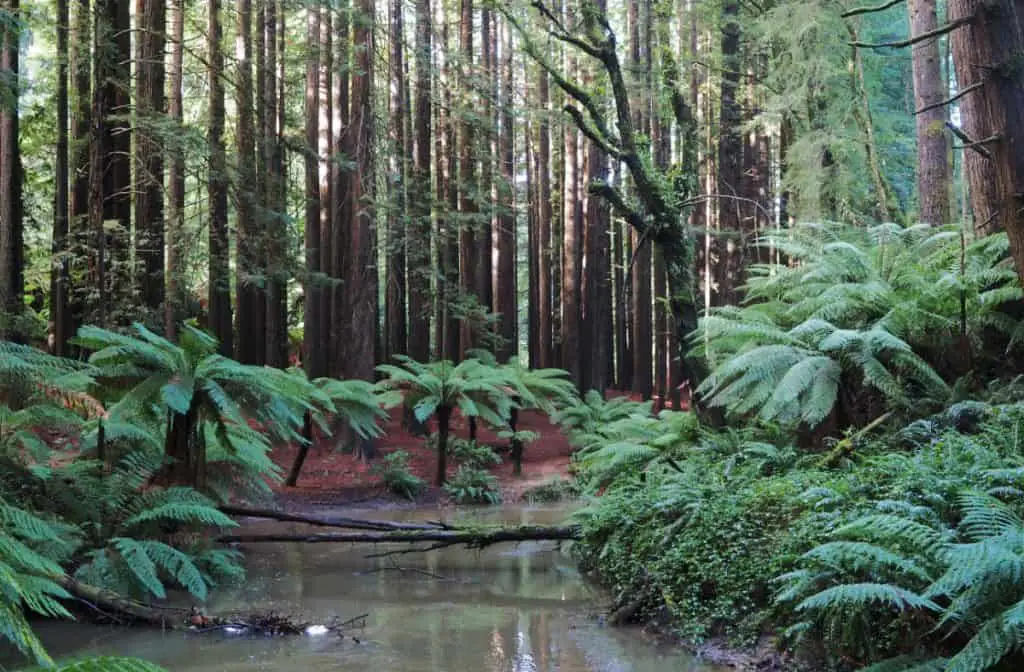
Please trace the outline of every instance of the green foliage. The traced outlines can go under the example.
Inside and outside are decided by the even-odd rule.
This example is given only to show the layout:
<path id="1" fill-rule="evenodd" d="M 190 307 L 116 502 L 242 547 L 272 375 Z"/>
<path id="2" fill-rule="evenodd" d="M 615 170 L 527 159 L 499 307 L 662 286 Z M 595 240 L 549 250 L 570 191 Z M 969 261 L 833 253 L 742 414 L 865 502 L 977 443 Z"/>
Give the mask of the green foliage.
<path id="1" fill-rule="evenodd" d="M 60 663 L 55 666 L 36 669 L 52 672 L 164 672 L 164 668 L 144 660 L 135 658 L 103 656 Z"/>
<path id="2" fill-rule="evenodd" d="M 462 438 L 453 440 L 451 448 L 451 458 L 457 464 L 476 469 L 486 469 L 501 464 L 501 458 L 490 446 Z"/>
<path id="3" fill-rule="evenodd" d="M 652 408 L 652 402 L 635 402 L 626 397 L 615 397 L 606 401 L 598 391 L 590 390 L 581 399 L 577 399 L 553 415 L 552 420 L 561 426 L 574 445 L 584 445 L 590 437 L 598 435 L 601 428 L 613 422 L 633 417 L 650 417 Z"/>
<path id="4" fill-rule="evenodd" d="M 405 451 L 398 450 L 388 454 L 371 467 L 371 472 L 379 477 L 387 491 L 413 501 L 423 490 L 426 485 L 424 481 L 410 472 L 408 464 L 409 454 Z"/>
<path id="5" fill-rule="evenodd" d="M 795 263 L 753 267 L 748 285 L 748 306 L 713 309 L 702 321 L 694 340 L 696 352 L 708 358 L 713 371 L 697 390 L 711 405 L 724 407 L 735 417 L 757 416 L 762 420 L 815 427 L 834 414 L 841 426 L 871 421 L 872 398 L 894 409 L 933 408 L 950 397 L 950 382 L 985 351 L 983 341 L 1000 333 L 1008 347 L 1016 347 L 1022 325 L 1002 310 L 1003 301 L 1021 296 L 1001 242 L 986 239 L 962 248 L 958 231 L 884 225 L 861 231 L 827 225 L 802 225 L 768 241 Z M 961 254 L 967 262 L 960 268 Z"/>
<path id="6" fill-rule="evenodd" d="M 501 495 L 497 478 L 485 470 L 464 465 L 459 467 L 455 474 L 444 487 L 445 492 L 458 504 L 497 504 L 501 502 Z"/>

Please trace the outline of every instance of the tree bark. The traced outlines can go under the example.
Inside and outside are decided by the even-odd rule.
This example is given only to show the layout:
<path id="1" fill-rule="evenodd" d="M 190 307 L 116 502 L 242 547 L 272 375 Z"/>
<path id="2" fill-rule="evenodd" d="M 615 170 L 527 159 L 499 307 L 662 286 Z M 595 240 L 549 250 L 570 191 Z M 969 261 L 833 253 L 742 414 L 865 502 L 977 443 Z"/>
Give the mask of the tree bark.
<path id="1" fill-rule="evenodd" d="M 495 287 L 495 309 L 500 315 L 500 334 L 505 345 L 498 359 L 503 362 L 518 353 L 517 267 L 516 262 L 516 223 L 514 193 L 515 165 L 514 160 L 514 144 L 515 130 L 513 112 L 514 83 L 513 78 L 513 45 L 511 28 L 504 19 L 501 23 L 501 106 L 500 145 L 501 176 L 497 184 L 499 209 L 497 237 L 497 267 Z"/>
<path id="2" fill-rule="evenodd" d="M 266 347 L 265 360 L 268 365 L 278 368 L 287 368 L 289 351 L 287 294 L 290 270 L 287 256 L 281 254 L 281 250 L 288 249 L 288 233 L 285 221 L 285 197 L 284 160 L 281 143 L 284 126 L 280 118 L 280 109 L 284 104 L 283 97 L 279 95 L 278 68 L 278 18 L 281 7 L 277 0 L 264 0 L 263 24 L 257 28 L 263 36 L 262 101 L 263 116 L 262 131 L 264 150 L 263 170 L 265 189 L 263 197 L 267 226 L 266 244 L 263 252 L 267 272 L 266 309 Z"/>
<path id="3" fill-rule="evenodd" d="M 19 64 L 20 31 L 14 27 L 21 19 L 18 0 L 3 0 L 0 6 L 8 15 L 7 20 L 0 27 L 0 78 L 10 90 L 4 91 L 6 100 L 0 101 L 0 339 L 21 340 L 14 325 L 7 321 L 20 314 L 24 292 L 24 247 L 21 164 L 18 110 L 20 69 Z"/>
<path id="4" fill-rule="evenodd" d="M 389 173 L 387 181 L 389 191 L 386 258 L 387 262 L 384 361 L 390 361 L 395 354 L 407 355 L 407 342 L 408 332 L 406 312 L 406 251 L 408 243 L 405 229 L 408 216 L 407 205 L 407 191 L 409 171 L 406 154 L 407 131 L 406 126 L 407 103 L 405 82 L 403 0 L 393 0 L 390 4 L 390 84 L 389 110 L 391 142 Z"/>
<path id="5" fill-rule="evenodd" d="M 164 117 L 165 89 L 164 63 L 166 6 L 162 0 L 136 0 L 135 16 L 139 26 L 136 41 L 136 63 L 135 164 L 134 169 L 136 282 L 142 302 L 156 321 L 164 302 L 164 216 L 163 185 L 164 176 L 163 143 L 159 136 L 160 122 Z"/>
<path id="6" fill-rule="evenodd" d="M 563 215 L 561 297 L 561 367 L 569 372 L 571 381 L 581 386 L 580 314 L 581 310 L 580 292 L 583 246 L 582 198 L 580 193 L 581 167 L 579 148 L 579 131 L 575 126 L 566 124 L 563 135 L 563 159 L 564 165 L 563 196 Z M 579 70 L 577 58 L 569 52 L 566 57 L 565 69 L 575 78 Z M 567 6 L 567 20 L 571 20 Z"/>
<path id="7" fill-rule="evenodd" d="M 457 300 L 462 305 L 475 296 L 478 301 L 482 298 L 476 294 L 476 266 L 477 262 L 476 231 L 479 212 L 477 199 L 479 186 L 476 176 L 476 151 L 473 122 L 469 113 L 472 108 L 473 90 L 472 86 L 474 57 L 473 36 L 473 0 L 460 0 L 460 21 L 459 44 L 461 55 L 459 91 L 461 98 L 461 112 L 459 124 L 458 177 L 455 183 L 459 190 L 459 283 L 461 292 Z M 466 351 L 474 347 L 473 323 L 469 315 L 464 314 L 459 324 L 459 360 L 464 359 Z"/>
<path id="8" fill-rule="evenodd" d="M 320 9 L 312 5 L 307 10 L 305 94 L 305 121 L 304 186 L 305 196 L 304 219 L 305 277 L 303 312 L 304 325 L 302 362 L 307 375 L 311 379 L 325 376 L 325 367 L 324 363 L 326 352 L 323 346 L 321 296 L 324 289 L 322 285 L 320 220 L 321 214 L 319 157 L 317 151 L 319 139 L 319 117 L 320 111 L 319 88 Z"/>
<path id="9" fill-rule="evenodd" d="M 1001 230 L 1007 232 L 1018 273 L 1024 283 L 1024 209 L 1021 195 L 1024 191 L 1024 92 L 1024 72 L 1016 65 L 1024 53 L 1024 9 L 1017 0 L 998 0 L 989 4 L 976 0 L 956 0 L 949 5 L 950 22 L 973 16 L 974 22 L 951 33 L 952 51 L 960 90 L 981 82 L 981 86 L 960 100 L 964 129 L 973 142 L 998 137 L 988 148 L 991 160 L 972 150 L 964 150 L 976 229 L 983 233 Z"/>
<path id="10" fill-rule="evenodd" d="M 102 75 L 95 80 L 102 83 L 103 106 L 105 118 L 103 125 L 103 223 L 96 225 L 105 231 L 103 264 L 108 295 L 102 310 L 106 318 L 110 307 L 125 307 L 121 302 L 128 299 L 131 281 L 128 267 L 132 209 L 131 154 L 132 143 L 130 82 L 131 46 L 130 0 L 98 0 L 97 9 L 105 31 L 96 51 Z M 130 315 L 116 314 L 118 323 L 128 321 Z M 109 222 L 117 222 L 116 227 L 110 227 Z"/>
<path id="11" fill-rule="evenodd" d="M 474 132 L 476 143 L 474 159 L 480 166 L 480 175 L 478 185 L 477 209 L 480 214 L 474 230 L 474 291 L 483 312 L 495 311 L 492 273 L 493 233 L 495 212 L 494 183 L 494 162 L 500 160 L 496 146 L 498 123 L 494 102 L 497 98 L 496 46 L 498 39 L 494 25 L 492 13 L 485 4 L 480 11 L 481 35 L 481 66 L 479 74 L 481 85 L 479 101 L 483 121 Z"/>
<path id="12" fill-rule="evenodd" d="M 266 294 L 264 289 L 265 273 L 262 254 L 264 239 L 262 223 L 266 220 L 259 207 L 259 194 L 252 189 L 256 183 L 255 129 L 253 103 L 253 71 L 252 0 L 237 0 L 236 50 L 236 176 L 235 194 L 237 223 L 237 267 L 235 280 L 237 305 L 237 328 L 239 336 L 236 346 L 236 358 L 243 364 L 263 365 L 266 357 Z"/>
<path id="13" fill-rule="evenodd" d="M 540 369 L 554 367 L 552 337 L 553 331 L 552 318 L 554 314 L 552 295 L 554 289 L 552 271 L 552 237 L 551 233 L 552 219 L 551 152 L 550 93 L 549 74 L 542 68 L 538 68 L 538 93 L 540 110 L 539 135 L 537 159 L 538 187 L 538 248 L 536 252 L 538 256 L 538 271 L 537 280 L 539 288 L 539 329 L 538 344 Z"/>
<path id="14" fill-rule="evenodd" d="M 220 342 L 219 353 L 229 357 L 233 354 L 232 310 L 230 292 L 230 255 L 228 225 L 228 180 L 224 139 L 225 114 L 223 31 L 221 16 L 221 0 L 208 0 L 208 41 L 209 117 L 208 140 L 210 147 L 210 158 L 208 178 L 209 212 L 209 276 L 208 299 L 209 327 Z"/>
<path id="15" fill-rule="evenodd" d="M 59 356 L 67 356 L 67 343 L 71 336 L 68 293 L 70 280 L 68 270 L 69 205 L 68 201 L 69 183 L 69 93 L 68 89 L 69 39 L 70 22 L 68 0 L 57 0 L 57 90 L 56 94 L 57 138 L 55 163 L 54 216 L 52 246 L 50 306 L 51 306 L 52 340 L 51 352 Z"/>
<path id="16" fill-rule="evenodd" d="M 184 272 L 181 261 L 180 246 L 184 244 L 185 190 L 185 157 L 184 148 L 180 142 L 172 142 L 168 149 L 169 167 L 167 215 L 165 219 L 165 236 L 167 241 L 166 264 L 166 288 L 164 318 L 164 333 L 170 339 L 176 339 L 179 318 L 185 304 L 184 287 Z M 175 128 L 183 129 L 183 55 L 185 0 L 175 0 L 171 5 L 172 13 L 170 43 L 170 64 L 168 68 L 169 86 L 168 117 Z"/>
<path id="17" fill-rule="evenodd" d="M 338 103 L 334 90 L 335 84 L 336 55 L 334 51 L 334 30 L 340 18 L 333 15 L 329 8 L 321 6 L 316 9 L 319 34 L 316 38 L 318 58 L 317 94 L 318 108 L 317 132 L 312 136 L 312 148 L 319 172 L 319 191 L 317 203 L 319 220 L 317 231 L 311 232 L 315 249 L 319 255 L 318 270 L 321 282 L 314 284 L 316 291 L 312 301 L 318 304 L 319 315 L 316 319 L 315 348 L 321 350 L 318 375 L 341 376 L 340 362 L 346 361 L 337 354 L 330 356 L 332 335 L 347 324 L 343 308 L 335 311 L 330 302 L 333 290 L 344 286 L 336 279 L 344 270 L 344 259 L 339 259 L 337 266 L 332 258 L 334 236 L 339 234 L 338 229 L 347 230 L 349 222 L 342 223 L 337 220 L 337 201 L 344 200 L 343 216 L 352 217 L 347 192 L 338 192 L 341 187 L 350 188 L 348 169 L 344 178 L 344 185 L 340 185 L 336 172 L 341 170 L 331 153 L 335 135 L 347 132 L 340 127 L 335 109 Z M 350 136 L 345 134 L 343 142 L 347 152 Z M 337 356 L 333 364 L 328 361 Z"/>
<path id="18" fill-rule="evenodd" d="M 359 0 L 356 6 L 358 19 L 354 22 L 353 40 L 355 54 L 351 96 L 352 100 L 350 131 L 353 135 L 353 158 L 358 170 L 351 183 L 352 190 L 350 196 L 353 212 L 350 228 L 352 235 L 345 290 L 351 301 L 351 319 L 348 338 L 350 356 L 347 377 L 373 381 L 376 356 L 378 314 L 377 309 L 378 288 L 376 254 L 376 234 L 373 209 L 374 189 L 374 166 L 373 162 L 374 120 L 372 91 L 374 67 L 374 0 Z M 359 439 L 356 452 L 364 460 L 373 456 L 373 443 L 371 439 Z"/>
<path id="19" fill-rule="evenodd" d="M 347 265 L 349 261 L 351 233 L 350 228 L 354 206 L 351 201 L 351 185 L 354 177 L 352 168 L 332 160 L 330 167 L 331 180 L 330 219 L 330 230 L 325 232 L 321 227 L 321 268 L 331 284 L 323 289 L 321 325 L 324 347 L 328 352 L 325 365 L 328 374 L 337 377 L 342 376 L 347 358 L 347 332 L 345 325 L 351 317 L 349 300 L 344 285 Z M 334 27 L 332 31 L 334 39 L 331 116 L 332 130 L 334 137 L 332 158 L 351 160 L 353 137 L 350 121 L 351 49 L 352 43 L 350 14 L 351 1 L 342 0 L 340 8 L 333 18 Z"/>
<path id="20" fill-rule="evenodd" d="M 90 65 L 91 17 L 89 0 L 80 0 L 74 4 L 74 22 L 70 48 L 72 87 L 72 98 L 70 162 L 71 178 L 69 237 L 69 271 L 75 268 L 77 259 L 90 256 L 82 254 L 89 238 L 91 99 L 91 72 Z M 63 325 L 57 323 L 58 342 L 63 331 L 65 341 L 74 335 L 85 303 L 85 294 L 90 288 L 73 284 L 69 278 L 68 296 L 69 308 Z"/>
<path id="21" fill-rule="evenodd" d="M 742 282 L 745 237 L 743 207 L 734 197 L 743 194 L 743 150 L 740 103 L 738 96 L 739 84 L 741 30 L 739 22 L 740 0 L 725 0 L 722 6 L 721 52 L 723 72 L 721 78 L 719 138 L 718 147 L 718 191 L 723 197 L 717 200 L 719 229 L 723 237 L 718 240 L 718 247 L 722 252 L 718 260 L 715 273 L 719 299 L 723 305 L 735 305 L 739 303 L 738 287 Z"/>
<path id="22" fill-rule="evenodd" d="M 414 113 L 414 145 L 410 199 L 410 219 L 407 228 L 408 252 L 409 324 L 408 344 L 409 356 L 418 361 L 427 361 L 430 356 L 430 337 L 431 225 L 431 124 L 432 112 L 431 93 L 432 77 L 430 61 L 432 45 L 432 21 L 430 0 L 416 0 Z"/>

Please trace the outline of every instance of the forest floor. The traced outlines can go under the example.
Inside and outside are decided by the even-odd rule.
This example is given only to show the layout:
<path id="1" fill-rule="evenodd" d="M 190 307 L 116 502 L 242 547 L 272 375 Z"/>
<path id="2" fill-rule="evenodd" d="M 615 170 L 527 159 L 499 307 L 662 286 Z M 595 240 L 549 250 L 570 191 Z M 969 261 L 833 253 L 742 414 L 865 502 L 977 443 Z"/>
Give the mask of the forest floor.
<path id="1" fill-rule="evenodd" d="M 389 453 L 402 450 L 409 454 L 409 471 L 430 485 L 415 502 L 421 504 L 446 504 L 447 495 L 432 485 L 436 469 L 436 450 L 427 444 L 427 436 L 414 436 L 403 426 L 401 409 L 396 407 L 382 425 L 384 434 L 376 440 L 376 457 L 370 462 L 362 461 L 350 453 L 343 452 L 332 437 L 323 438 L 309 451 L 296 487 L 288 487 L 281 483 L 273 486 L 277 500 L 289 508 L 344 505 L 358 503 L 362 506 L 391 506 L 404 501 L 391 494 L 380 485 L 380 478 L 372 472 L 372 466 Z M 505 452 L 501 463 L 488 470 L 498 478 L 503 502 L 521 501 L 524 491 L 568 476 L 571 450 L 567 439 L 545 414 L 534 411 L 525 411 L 519 416 L 518 430 L 537 432 L 539 438 L 525 447 L 521 477 L 512 473 L 513 466 Z M 287 473 L 297 452 L 297 446 L 275 447 L 270 457 Z M 506 447 L 509 441 L 498 437 L 496 432 L 481 423 L 478 427 L 478 441 L 498 449 Z M 452 418 L 450 439 L 469 437 L 468 422 L 457 413 Z M 458 467 L 449 460 L 448 475 L 452 476 Z M 432 432 L 437 430 L 432 419 L 427 428 Z"/>

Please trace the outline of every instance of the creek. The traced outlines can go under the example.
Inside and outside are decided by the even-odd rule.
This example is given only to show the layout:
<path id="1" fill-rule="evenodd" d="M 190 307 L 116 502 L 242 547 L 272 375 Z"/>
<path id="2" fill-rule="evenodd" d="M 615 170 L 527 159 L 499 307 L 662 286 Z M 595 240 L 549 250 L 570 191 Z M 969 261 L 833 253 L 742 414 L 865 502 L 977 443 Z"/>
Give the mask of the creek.
<path id="1" fill-rule="evenodd" d="M 333 634 L 284 638 L 252 638 L 213 633 L 162 632 L 150 629 L 54 622 L 38 623 L 37 631 L 54 657 L 106 654 L 141 656 L 176 672 L 267 670 L 361 670 L 367 672 L 663 672 L 711 672 L 722 669 L 699 662 L 678 647 L 657 643 L 634 629 L 606 627 L 598 616 L 609 600 L 601 590 L 581 577 L 568 554 L 553 542 L 528 542 L 517 544 L 499 544 L 478 552 L 459 547 L 373 559 L 365 555 L 401 547 L 342 544 L 254 544 L 244 548 L 248 575 L 244 584 L 217 589 L 206 608 L 210 615 L 272 611 L 314 622 L 342 621 L 366 613 L 365 625 L 340 638 Z M 544 506 L 511 506 L 459 509 L 317 510 L 317 516 L 339 515 L 404 521 L 431 520 L 555 524 L 565 521 L 571 508 L 561 504 Z M 320 532 L 301 524 L 246 521 L 244 532 Z"/>

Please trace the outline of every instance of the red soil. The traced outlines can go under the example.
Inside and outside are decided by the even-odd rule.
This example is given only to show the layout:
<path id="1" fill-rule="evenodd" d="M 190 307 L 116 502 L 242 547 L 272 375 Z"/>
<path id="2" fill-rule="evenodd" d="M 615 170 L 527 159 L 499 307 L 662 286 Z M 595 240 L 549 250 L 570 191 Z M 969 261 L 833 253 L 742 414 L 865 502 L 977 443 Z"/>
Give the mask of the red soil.
<path id="1" fill-rule="evenodd" d="M 370 472 L 371 465 L 341 451 L 336 440 L 328 437 L 309 450 L 296 488 L 290 488 L 280 484 L 273 488 L 286 498 L 315 499 L 336 502 L 388 498 L 388 494 L 379 486 L 379 478 Z M 566 438 L 541 412 L 525 411 L 520 414 L 517 429 L 537 432 L 539 438 L 525 446 L 521 477 L 512 475 L 512 464 L 506 453 L 501 464 L 489 470 L 499 479 L 504 501 L 517 501 L 527 489 L 567 476 L 570 458 L 570 447 Z M 413 436 L 401 424 L 401 409 L 394 409 L 383 425 L 384 435 L 377 440 L 377 459 L 398 449 L 409 453 L 410 472 L 432 485 L 436 469 L 436 452 L 426 445 L 426 438 Z M 287 472 L 295 456 L 297 447 L 275 447 L 270 457 Z M 478 441 L 497 447 L 507 445 L 508 441 L 497 437 L 497 433 L 480 423 L 478 427 Z M 453 415 L 450 438 L 468 438 L 468 423 L 457 413 Z M 436 499 L 440 493 L 432 489 L 425 497 Z M 454 473 L 457 466 L 449 463 L 449 475 Z M 436 422 L 430 420 L 430 431 L 436 431 Z"/>

